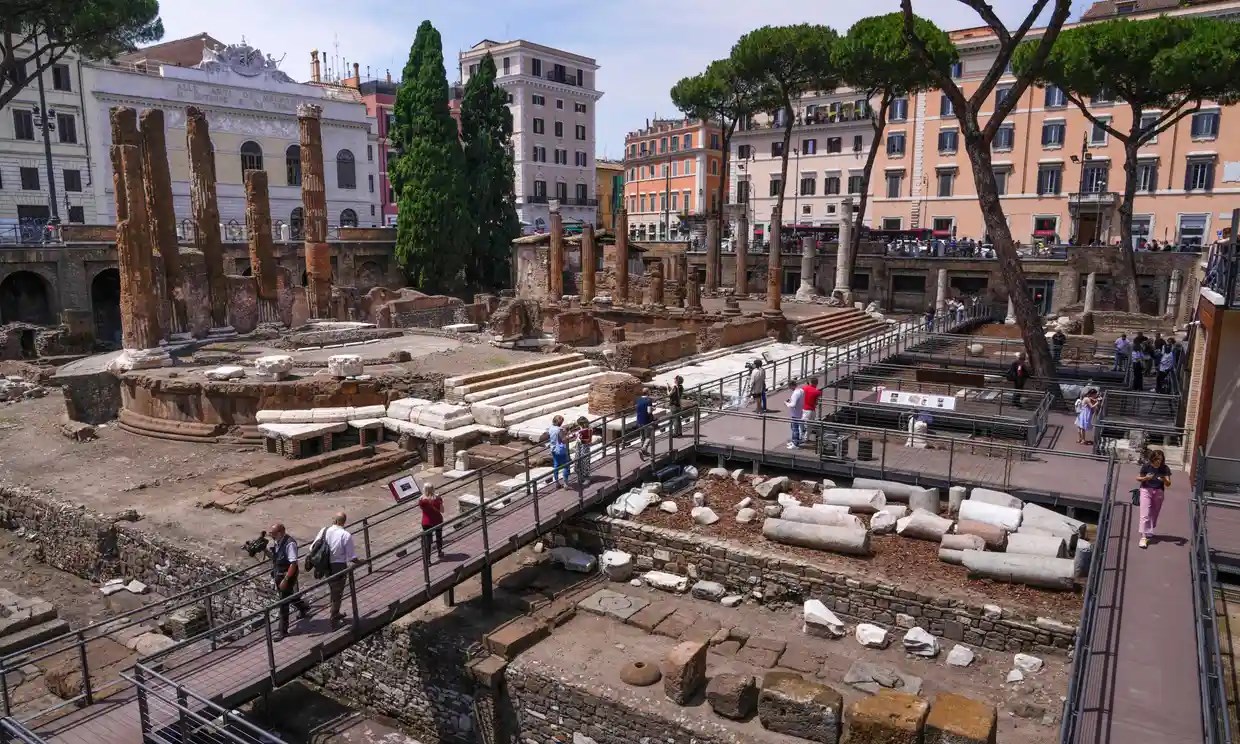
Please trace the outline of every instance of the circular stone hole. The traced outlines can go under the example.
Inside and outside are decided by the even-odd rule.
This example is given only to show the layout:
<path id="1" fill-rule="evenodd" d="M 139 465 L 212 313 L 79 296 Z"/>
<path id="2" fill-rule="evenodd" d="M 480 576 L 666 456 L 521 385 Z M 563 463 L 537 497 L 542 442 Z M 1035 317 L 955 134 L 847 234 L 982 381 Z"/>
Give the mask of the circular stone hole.
<path id="1" fill-rule="evenodd" d="M 662 674 L 656 665 L 646 660 L 636 660 L 622 665 L 620 672 L 620 679 L 628 685 L 641 687 L 650 686 L 660 681 Z"/>

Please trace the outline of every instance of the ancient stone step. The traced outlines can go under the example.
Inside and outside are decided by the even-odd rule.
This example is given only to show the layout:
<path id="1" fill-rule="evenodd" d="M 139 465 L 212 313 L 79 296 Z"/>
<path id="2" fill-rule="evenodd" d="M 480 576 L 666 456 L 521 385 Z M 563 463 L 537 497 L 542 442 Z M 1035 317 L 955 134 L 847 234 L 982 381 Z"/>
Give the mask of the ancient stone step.
<path id="1" fill-rule="evenodd" d="M 473 403 L 487 401 L 493 398 L 518 393 L 547 384 L 574 379 L 581 375 L 594 374 L 602 370 L 587 360 L 581 359 L 563 364 L 495 379 L 476 386 L 465 386 L 457 389 L 469 391 L 460 395 L 464 402 Z"/>
<path id="2" fill-rule="evenodd" d="M 583 360 L 584 356 L 580 354 L 568 354 L 538 360 L 460 376 L 447 378 L 444 383 L 445 391 L 463 395 L 472 391 L 464 388 L 471 388 L 476 385 L 479 390 L 488 382 L 529 372 L 536 372 L 547 368 Z"/>
<path id="3" fill-rule="evenodd" d="M 59 618 L 54 618 L 0 637 L 0 655 L 5 655 L 16 652 L 33 645 L 68 632 L 70 627 L 67 621 Z"/>
<path id="4" fill-rule="evenodd" d="M 505 414 L 505 426 L 509 427 L 547 414 L 565 409 L 586 405 L 588 401 L 588 390 L 577 395 L 561 399 L 511 414 Z"/>
<path id="5" fill-rule="evenodd" d="M 507 421 L 523 411 L 550 405 L 558 408 L 564 401 L 575 400 L 584 394 L 588 397 L 590 387 L 588 383 L 548 392 L 537 390 L 531 391 L 528 395 L 501 405 L 497 405 L 490 402 L 473 404 L 473 414 L 478 421 L 492 426 L 503 427 Z"/>
<path id="6" fill-rule="evenodd" d="M 58 613 L 56 607 L 50 603 L 37 598 L 29 600 L 24 600 L 16 607 L 11 607 L 9 616 L 0 619 L 0 637 L 7 636 L 56 618 Z"/>
<path id="7" fill-rule="evenodd" d="M 502 389 L 484 392 L 474 401 L 475 405 L 481 403 L 491 406 L 508 409 L 511 404 L 527 400 L 532 396 L 537 397 L 582 386 L 588 386 L 590 382 L 601 377 L 607 373 L 596 367 L 585 367 L 571 372 L 559 374 L 545 380 L 533 380 L 513 386 L 514 390 L 500 394 L 492 395 Z"/>

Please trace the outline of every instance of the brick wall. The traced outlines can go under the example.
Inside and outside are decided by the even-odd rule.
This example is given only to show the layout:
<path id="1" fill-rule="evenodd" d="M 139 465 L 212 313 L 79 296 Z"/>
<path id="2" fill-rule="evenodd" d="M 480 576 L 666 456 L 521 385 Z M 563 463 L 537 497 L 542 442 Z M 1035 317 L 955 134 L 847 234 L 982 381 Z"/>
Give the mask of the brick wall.
<path id="1" fill-rule="evenodd" d="M 697 353 L 697 334 L 690 331 L 668 331 L 651 331 L 644 334 L 638 339 L 624 341 L 616 345 L 615 369 L 626 369 L 634 367 L 649 368 Z"/>
<path id="2" fill-rule="evenodd" d="M 988 618 L 982 607 L 940 596 L 931 596 L 897 586 L 858 579 L 848 575 L 824 570 L 810 563 L 785 555 L 777 555 L 702 536 L 592 514 L 575 522 L 563 530 L 567 543 L 595 553 L 614 548 L 632 554 L 639 570 L 657 569 L 724 584 L 728 589 L 740 593 L 775 583 L 790 595 L 804 599 L 817 598 L 845 619 L 879 624 L 893 630 L 899 627 L 896 615 L 906 615 L 937 636 L 999 651 L 1067 654 L 1075 639 L 1075 627 L 1044 618 L 1027 618 L 1005 608 L 1001 619 Z"/>
<path id="3" fill-rule="evenodd" d="M 602 340 L 600 328 L 592 313 L 578 309 L 572 309 L 558 312 L 553 321 L 553 332 L 556 342 L 577 346 L 591 346 L 599 344 Z"/>
<path id="4" fill-rule="evenodd" d="M 755 318 L 743 318 L 711 324 L 703 329 L 699 343 L 699 349 L 703 352 L 750 342 L 763 338 L 767 333 L 767 321 L 759 316 Z"/>

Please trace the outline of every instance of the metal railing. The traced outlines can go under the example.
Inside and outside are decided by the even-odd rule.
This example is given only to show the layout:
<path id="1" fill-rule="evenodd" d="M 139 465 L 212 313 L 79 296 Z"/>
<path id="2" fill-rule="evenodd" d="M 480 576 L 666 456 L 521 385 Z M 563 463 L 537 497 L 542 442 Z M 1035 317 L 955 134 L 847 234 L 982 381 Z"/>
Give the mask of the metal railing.
<path id="1" fill-rule="evenodd" d="M 236 712 L 223 707 L 164 676 L 147 664 L 138 662 L 130 672 L 120 675 L 133 684 L 136 689 L 140 724 L 144 742 L 151 744 L 286 744 L 281 738 L 258 727 Z"/>
<path id="2" fill-rule="evenodd" d="M 1202 449 L 1198 448 L 1191 519 L 1192 541 L 1190 557 L 1192 576 L 1199 687 L 1203 724 L 1203 735 L 1205 744 L 1230 744 L 1233 740 L 1231 719 L 1232 713 L 1224 682 L 1224 664 L 1221 652 L 1216 603 L 1217 594 L 1216 569 L 1208 537 L 1208 509 L 1212 507 L 1223 508 L 1240 508 L 1240 502 L 1233 498 L 1219 498 L 1214 495 L 1210 473 L 1212 463 L 1233 472 L 1240 464 L 1238 460 L 1206 457 Z M 1230 479 L 1231 490 L 1235 488 L 1236 481 Z"/>
<path id="3" fill-rule="evenodd" d="M 1107 472 L 1102 508 L 1099 513 L 1097 531 L 1094 542 L 1090 569 L 1082 599 L 1082 611 L 1072 655 L 1073 663 L 1061 719 L 1060 744 L 1072 744 L 1076 743 L 1077 727 L 1083 711 L 1088 690 L 1086 683 L 1093 661 L 1095 625 L 1098 618 L 1102 579 L 1110 549 L 1110 539 L 1115 491 L 1117 487 L 1115 459 L 1111 458 Z"/>
<path id="4" fill-rule="evenodd" d="M 31 220 L 13 224 L 0 225 L 0 247 L 9 246 L 17 246 L 22 247 L 47 244 L 60 245 L 64 243 L 60 225 L 52 224 L 45 220 Z"/>
<path id="5" fill-rule="evenodd" d="M 0 721 L 0 742 L 7 744 L 11 743 L 24 744 L 45 744 L 45 740 L 37 735 L 23 724 L 12 717 L 2 717 Z"/>
<path id="6" fill-rule="evenodd" d="M 1240 273 L 1240 251 L 1234 241 L 1223 242 L 1212 247 L 1208 258 L 1203 286 L 1222 296 L 1225 306 L 1232 309 L 1240 307 L 1240 292 L 1238 292 L 1237 278 Z"/>
<path id="7" fill-rule="evenodd" d="M 1128 441 L 1132 452 L 1139 453 L 1151 445 L 1167 447 L 1182 447 L 1184 439 L 1184 427 L 1176 424 L 1181 402 L 1180 396 L 1116 389 L 1103 391 L 1102 398 L 1093 422 L 1094 436 L 1094 449 L 1096 453 L 1118 453 L 1120 441 Z"/>

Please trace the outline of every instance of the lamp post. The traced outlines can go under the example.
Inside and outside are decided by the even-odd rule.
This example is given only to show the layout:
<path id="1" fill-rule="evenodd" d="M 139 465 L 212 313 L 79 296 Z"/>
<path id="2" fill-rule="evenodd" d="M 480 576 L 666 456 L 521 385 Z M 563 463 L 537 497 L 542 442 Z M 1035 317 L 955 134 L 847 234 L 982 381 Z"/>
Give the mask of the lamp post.
<path id="1" fill-rule="evenodd" d="M 47 108 L 43 78 L 43 74 L 39 73 L 37 86 L 39 97 L 39 104 L 32 107 L 33 117 L 37 126 L 41 129 L 43 142 L 48 184 L 48 201 L 50 216 L 49 223 L 54 225 L 59 223 L 59 214 L 56 193 L 54 170 L 49 132 L 55 129 L 55 110 Z M 37 55 L 33 62 L 38 70 L 39 59 Z"/>
<path id="2" fill-rule="evenodd" d="M 793 147 L 796 162 L 795 167 L 794 194 L 794 214 L 792 228 L 794 243 L 796 238 L 799 221 L 799 205 L 800 175 L 799 166 L 800 152 L 798 147 Z"/>
<path id="3" fill-rule="evenodd" d="M 1085 171 L 1085 164 L 1093 158 L 1087 151 L 1088 141 L 1088 133 L 1083 133 L 1082 139 L 1081 156 L 1073 155 L 1069 157 L 1072 162 L 1080 166 L 1076 210 L 1074 215 L 1072 237 L 1076 239 L 1079 246 L 1084 242 L 1080 234 L 1081 216 L 1083 205 L 1083 198 Z"/>

